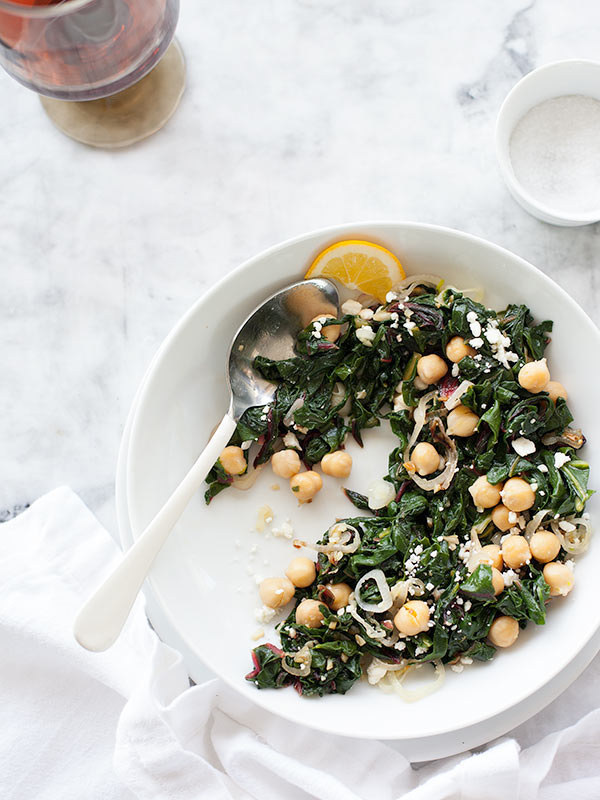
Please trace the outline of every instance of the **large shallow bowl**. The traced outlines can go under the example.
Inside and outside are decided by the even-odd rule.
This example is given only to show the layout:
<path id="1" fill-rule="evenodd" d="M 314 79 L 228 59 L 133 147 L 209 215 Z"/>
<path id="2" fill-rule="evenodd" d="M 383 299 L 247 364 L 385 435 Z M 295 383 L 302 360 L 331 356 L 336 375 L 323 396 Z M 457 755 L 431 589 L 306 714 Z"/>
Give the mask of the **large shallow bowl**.
<path id="1" fill-rule="evenodd" d="M 577 562 L 577 587 L 566 600 L 553 601 L 545 628 L 528 627 L 515 646 L 487 664 L 473 665 L 460 674 L 449 673 L 441 690 L 413 705 L 360 683 L 347 695 L 314 700 L 299 697 L 293 690 L 258 691 L 242 677 L 250 668 L 251 636 L 259 626 L 253 615 L 259 603 L 255 577 L 281 573 L 294 553 L 288 540 L 257 533 L 254 528 L 258 508 L 266 503 L 274 509 L 275 525 L 290 518 L 298 535 L 315 541 L 336 517 L 352 513 L 335 480 L 329 480 L 313 505 L 298 508 L 290 492 L 271 489 L 276 480 L 267 468 L 249 492 L 226 491 L 206 508 L 200 492 L 180 521 L 152 570 L 148 586 L 175 638 L 183 644 L 190 676 L 202 678 L 205 664 L 239 692 L 274 713 L 315 728 L 350 736 L 412 740 L 455 732 L 514 709 L 516 718 L 521 703 L 548 684 L 580 653 L 600 626 L 594 579 L 598 557 L 594 548 Z M 597 475 L 594 444 L 599 434 L 595 405 L 600 389 L 599 375 L 588 370 L 589 357 L 600 345 L 599 331 L 568 295 L 535 267 L 505 250 L 480 239 L 448 229 L 412 223 L 364 223 L 318 231 L 270 249 L 238 268 L 198 301 L 171 332 L 156 355 L 140 391 L 132 419 L 126 465 L 126 503 L 133 537 L 139 534 L 195 458 L 228 404 L 223 371 L 229 342 L 241 320 L 264 296 L 302 276 L 315 254 L 340 238 L 366 238 L 383 244 L 398 254 L 408 273 L 434 272 L 458 287 L 484 287 L 486 304 L 500 308 L 511 302 L 527 302 L 536 317 L 555 319 L 555 330 L 549 352 L 550 372 L 569 388 L 571 408 L 591 443 L 583 453 Z M 393 439 L 386 427 L 368 432 L 364 451 L 351 450 L 356 463 L 348 485 L 360 490 L 373 475 L 384 475 Z M 595 500 L 588 508 L 594 516 Z"/>

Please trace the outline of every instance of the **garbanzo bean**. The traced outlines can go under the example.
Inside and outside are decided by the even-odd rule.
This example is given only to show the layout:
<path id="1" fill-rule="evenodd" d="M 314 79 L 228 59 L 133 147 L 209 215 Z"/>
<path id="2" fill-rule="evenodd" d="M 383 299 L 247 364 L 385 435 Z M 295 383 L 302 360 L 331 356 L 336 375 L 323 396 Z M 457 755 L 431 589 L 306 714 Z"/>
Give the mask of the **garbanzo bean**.
<path id="1" fill-rule="evenodd" d="M 309 558 L 300 556 L 293 559 L 288 566 L 286 570 L 286 575 L 295 587 L 305 588 L 312 584 L 316 577 L 316 564 Z"/>
<path id="2" fill-rule="evenodd" d="M 425 442 L 420 442 L 413 450 L 410 459 L 420 476 L 424 476 L 428 475 L 438 470 L 440 465 L 440 456 L 437 450 L 432 444 Z"/>
<path id="3" fill-rule="evenodd" d="M 294 449 L 286 449 L 275 453 L 271 458 L 271 465 L 274 473 L 283 478 L 290 478 L 301 470 L 301 463 L 299 455 Z"/>
<path id="4" fill-rule="evenodd" d="M 447 417 L 447 433 L 451 436 L 467 437 L 472 435 L 475 431 L 479 422 L 479 416 L 467 407 L 461 404 L 450 411 Z"/>
<path id="5" fill-rule="evenodd" d="M 469 489 L 470 493 L 476 506 L 482 508 L 491 508 L 499 503 L 501 494 L 502 484 L 490 484 L 487 480 L 486 476 L 479 476 Z"/>
<path id="6" fill-rule="evenodd" d="M 551 380 L 545 385 L 543 390 L 547 392 L 553 402 L 556 402 L 559 397 L 565 398 L 565 402 L 568 398 L 568 395 L 566 389 L 560 382 Z"/>
<path id="7" fill-rule="evenodd" d="M 505 565 L 512 569 L 517 569 L 529 562 L 531 558 L 531 554 L 529 545 L 525 537 L 518 535 L 509 535 L 502 543 L 502 557 Z"/>
<path id="8" fill-rule="evenodd" d="M 300 625 L 304 625 L 308 627 L 315 628 L 320 627 L 324 618 L 320 608 L 321 603 L 319 601 L 311 599 L 305 599 L 300 602 L 296 609 L 296 622 Z"/>
<path id="9" fill-rule="evenodd" d="M 520 370 L 518 374 L 518 381 L 521 387 L 532 393 L 538 393 L 543 390 L 550 380 L 550 375 L 545 357 L 538 361 L 533 361 L 525 364 Z"/>
<path id="10" fill-rule="evenodd" d="M 504 648 L 512 645 L 517 640 L 519 633 L 519 627 L 518 623 L 515 619 L 508 616 L 499 616 L 493 622 L 488 633 L 488 638 L 493 645 Z"/>
<path id="11" fill-rule="evenodd" d="M 407 636 L 411 636 L 429 630 L 430 611 L 428 605 L 424 601 L 412 600 L 405 603 L 396 614 L 394 618 L 394 624 L 399 632 Z"/>
<path id="12" fill-rule="evenodd" d="M 345 451 L 339 450 L 325 455 L 321 461 L 321 468 L 324 473 L 333 477 L 346 478 L 350 475 L 352 467 L 352 458 L 350 454 Z"/>
<path id="13" fill-rule="evenodd" d="M 435 354 L 430 354 L 419 359 L 417 366 L 417 374 L 425 384 L 429 385 L 437 382 L 448 372 L 448 367 L 445 361 L 439 356 Z"/>
<path id="14" fill-rule="evenodd" d="M 496 568 L 492 566 L 492 582 L 495 596 L 497 596 L 503 592 L 505 587 L 502 573 Z"/>
<path id="15" fill-rule="evenodd" d="M 532 536 L 529 543 L 531 552 L 534 558 L 541 563 L 547 563 L 553 561 L 559 553 L 561 546 L 558 537 L 553 533 L 549 531 L 536 531 Z"/>
<path id="16" fill-rule="evenodd" d="M 247 463 L 242 448 L 237 446 L 227 446 L 221 453 L 219 459 L 223 468 L 227 474 L 234 475 L 240 475 L 247 469 Z"/>
<path id="17" fill-rule="evenodd" d="M 288 577 L 271 577 L 263 580 L 259 587 L 259 591 L 260 597 L 264 605 L 275 610 L 288 603 L 294 595 L 294 586 Z"/>
<path id="18" fill-rule="evenodd" d="M 550 596 L 566 596 L 572 589 L 574 585 L 574 577 L 572 571 L 565 564 L 558 562 L 550 562 L 545 565 L 543 569 L 543 577 L 550 587 Z"/>
<path id="19" fill-rule="evenodd" d="M 468 345 L 462 337 L 458 336 L 455 336 L 451 338 L 446 346 L 446 356 L 452 363 L 457 363 L 467 356 L 474 356 L 476 353 L 475 349 Z"/>
<path id="20" fill-rule="evenodd" d="M 326 602 L 330 609 L 336 611 L 348 604 L 349 597 L 352 592 L 352 588 L 346 583 L 342 582 L 342 583 L 331 584 L 331 583 L 325 585 L 326 592 L 324 595 Z"/>
<path id="21" fill-rule="evenodd" d="M 321 476 L 315 471 L 312 470 L 299 473 L 290 478 L 290 487 L 301 504 L 311 502 L 313 498 L 322 487 L 323 483 Z"/>
<path id="22" fill-rule="evenodd" d="M 528 482 L 521 478 L 513 477 L 506 481 L 501 492 L 502 502 L 510 511 L 517 512 L 521 512 L 530 508 L 535 504 L 535 493 Z"/>
<path id="23" fill-rule="evenodd" d="M 503 564 L 503 560 L 500 547 L 497 545 L 491 544 L 483 546 L 480 551 L 475 552 L 469 560 L 469 563 L 474 570 L 479 564 L 488 564 L 496 569 L 497 571 L 502 570 Z"/>
<path id="24" fill-rule="evenodd" d="M 329 325 L 323 327 L 321 330 L 321 334 L 322 338 L 330 342 L 335 342 L 339 338 L 341 330 L 340 325 Z M 315 317 L 311 320 L 311 324 L 317 322 L 322 323 L 328 319 L 335 319 L 334 315 L 328 313 L 324 314 L 321 314 Z"/>
<path id="25" fill-rule="evenodd" d="M 509 509 L 501 503 L 492 510 L 492 522 L 500 531 L 505 532 L 513 526 L 509 519 Z"/>

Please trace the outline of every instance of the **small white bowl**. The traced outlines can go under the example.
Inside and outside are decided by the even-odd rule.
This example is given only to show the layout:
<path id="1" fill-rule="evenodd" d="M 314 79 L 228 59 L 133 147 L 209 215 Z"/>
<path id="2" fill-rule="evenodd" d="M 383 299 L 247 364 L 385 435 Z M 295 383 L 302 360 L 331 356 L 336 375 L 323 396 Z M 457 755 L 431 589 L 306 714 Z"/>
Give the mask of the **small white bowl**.
<path id="1" fill-rule="evenodd" d="M 519 182 L 514 172 L 510 157 L 510 138 L 517 124 L 530 109 L 547 100 L 567 95 L 583 95 L 600 100 L 600 63 L 587 60 L 565 60 L 546 65 L 531 72 L 518 82 L 509 93 L 501 106 L 496 125 L 496 151 L 502 175 L 512 195 L 523 208 L 537 218 L 551 224 L 563 226 L 580 226 L 600 221 L 600 207 L 588 213 L 576 212 L 571 214 L 544 204 L 530 194 Z"/>

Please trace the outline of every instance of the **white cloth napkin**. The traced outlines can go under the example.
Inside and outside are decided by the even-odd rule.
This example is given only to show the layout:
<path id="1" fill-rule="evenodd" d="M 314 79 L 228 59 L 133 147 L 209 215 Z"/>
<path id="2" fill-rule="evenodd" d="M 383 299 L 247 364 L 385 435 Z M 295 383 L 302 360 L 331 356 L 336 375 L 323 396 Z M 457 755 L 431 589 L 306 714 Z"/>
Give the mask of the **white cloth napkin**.
<path id="1" fill-rule="evenodd" d="M 145 620 L 142 600 L 138 600 L 121 639 L 106 654 L 88 654 L 71 638 L 72 621 L 82 601 L 119 555 L 114 542 L 72 491 L 62 487 L 41 498 L 23 514 L 0 527 L 0 796 L 5 800 L 45 800 L 150 798 L 154 800 L 224 800 L 254 798 L 261 800 L 400 800 L 531 800 L 598 799 L 600 795 L 600 708 L 596 708 L 600 666 L 595 662 L 561 698 L 510 737 L 494 743 L 481 753 L 461 755 L 415 769 L 388 744 L 317 734 L 258 709 L 215 679 L 191 688 L 180 655 L 157 639 Z"/>

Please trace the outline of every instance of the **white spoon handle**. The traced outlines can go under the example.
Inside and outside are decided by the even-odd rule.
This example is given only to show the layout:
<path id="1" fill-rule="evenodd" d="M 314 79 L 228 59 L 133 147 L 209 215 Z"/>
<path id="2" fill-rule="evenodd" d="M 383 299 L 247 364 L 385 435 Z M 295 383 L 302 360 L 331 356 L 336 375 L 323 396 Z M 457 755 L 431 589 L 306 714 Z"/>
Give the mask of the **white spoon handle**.
<path id="1" fill-rule="evenodd" d="M 205 448 L 182 481 L 161 509 L 123 557 L 120 563 L 81 609 L 74 623 L 74 634 L 79 644 L 91 651 L 102 651 L 111 646 L 119 635 L 152 564 L 171 531 L 234 432 L 237 423 L 228 412 L 223 419 Z"/>

